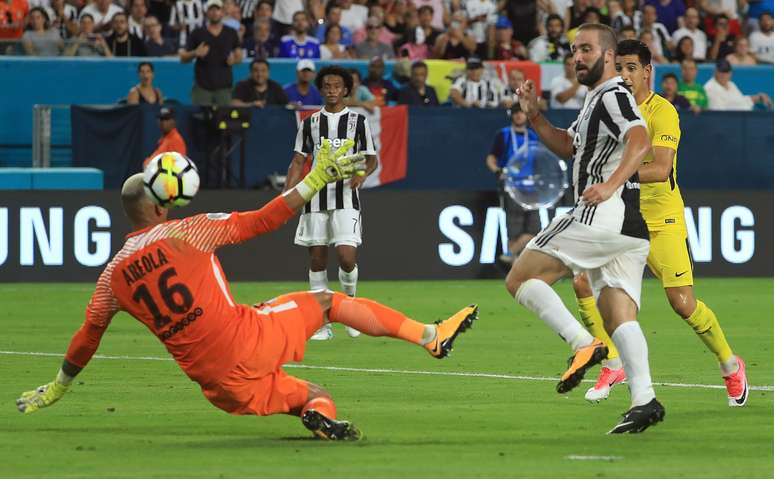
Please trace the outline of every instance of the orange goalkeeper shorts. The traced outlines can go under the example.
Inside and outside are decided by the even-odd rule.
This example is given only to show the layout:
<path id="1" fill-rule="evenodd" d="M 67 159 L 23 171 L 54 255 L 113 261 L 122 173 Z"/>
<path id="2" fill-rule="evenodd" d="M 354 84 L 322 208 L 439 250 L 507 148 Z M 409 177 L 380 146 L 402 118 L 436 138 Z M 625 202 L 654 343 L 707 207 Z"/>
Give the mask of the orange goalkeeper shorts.
<path id="1" fill-rule="evenodd" d="M 243 320 L 256 321 L 259 337 L 256 348 L 252 351 L 223 378 L 215 384 L 203 386 L 203 393 L 212 404 L 229 413 L 237 415 L 258 415 L 263 416 L 288 412 L 301 407 L 307 402 L 308 394 L 307 382 L 289 375 L 281 367 L 291 361 L 300 362 L 303 358 L 308 337 L 322 325 L 322 308 L 311 293 L 291 293 L 254 306 L 254 315 Z"/>

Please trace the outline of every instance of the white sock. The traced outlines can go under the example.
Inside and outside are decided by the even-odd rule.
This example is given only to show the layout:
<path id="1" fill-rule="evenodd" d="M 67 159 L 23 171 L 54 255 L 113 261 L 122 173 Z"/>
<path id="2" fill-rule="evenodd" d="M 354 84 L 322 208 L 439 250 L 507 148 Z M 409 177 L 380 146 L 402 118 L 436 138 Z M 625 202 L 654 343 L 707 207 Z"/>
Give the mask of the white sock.
<path id="1" fill-rule="evenodd" d="M 351 272 L 345 272 L 343 269 L 339 268 L 338 273 L 339 277 L 339 281 L 341 285 L 343 292 L 349 296 L 354 297 L 356 294 L 357 283 L 358 277 L 358 268 L 356 264 L 354 268 Z"/>
<path id="2" fill-rule="evenodd" d="M 592 343 L 595 339 L 581 325 L 569 311 L 555 291 L 544 281 L 536 279 L 529 279 L 520 286 L 515 295 L 517 302 L 534 313 L 575 350 Z"/>
<path id="3" fill-rule="evenodd" d="M 613 333 L 611 337 L 619 352 L 626 374 L 631 396 L 632 406 L 639 406 L 649 403 L 655 396 L 648 361 L 648 348 L 646 340 L 638 321 L 629 321 L 620 325 Z"/>
<path id="4" fill-rule="evenodd" d="M 309 270 L 309 280 L 310 290 L 328 289 L 328 285 L 327 270 L 319 271 L 313 271 Z"/>

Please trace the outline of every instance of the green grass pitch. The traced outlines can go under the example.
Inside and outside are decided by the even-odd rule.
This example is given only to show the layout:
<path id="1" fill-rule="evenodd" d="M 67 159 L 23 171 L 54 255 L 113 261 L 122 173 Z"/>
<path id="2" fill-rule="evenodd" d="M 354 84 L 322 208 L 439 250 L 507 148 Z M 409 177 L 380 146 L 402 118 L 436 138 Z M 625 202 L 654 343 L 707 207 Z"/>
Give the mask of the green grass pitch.
<path id="1" fill-rule="evenodd" d="M 482 314 L 473 329 L 461 336 L 451 357 L 439 362 L 415 346 L 384 338 L 348 338 L 339 324 L 334 341 L 310 343 L 304 363 L 311 366 L 395 370 L 391 372 L 291 368 L 288 372 L 329 388 L 337 403 L 340 417 L 352 419 L 367 436 L 360 443 L 327 443 L 311 439 L 296 417 L 278 416 L 265 418 L 229 416 L 210 405 L 172 361 L 141 359 L 94 359 L 60 403 L 27 417 L 14 410 L 17 394 L 53 379 L 62 358 L 13 354 L 7 352 L 62 353 L 82 320 L 91 284 L 0 285 L 0 442 L 0 477 L 107 478 L 384 477 L 650 478 L 774 478 L 774 369 L 772 365 L 774 279 L 699 279 L 697 294 L 716 312 L 733 348 L 747 359 L 751 384 L 770 388 L 751 392 L 747 408 L 727 408 L 724 389 L 660 386 L 656 390 L 667 411 L 665 422 L 640 435 L 608 436 L 604 434 L 628 407 L 628 392 L 620 385 L 606 402 L 592 406 L 582 399 L 587 383 L 566 396 L 555 393 L 555 381 L 454 375 L 408 374 L 397 370 L 482 373 L 534 377 L 559 377 L 569 349 L 538 320 L 516 305 L 498 281 L 361 282 L 359 294 L 381 301 L 426 322 L 444 318 L 469 302 L 479 302 Z M 714 358 L 684 323 L 672 313 L 658 284 L 650 279 L 644 285 L 641 320 L 648 339 L 655 382 L 708 385 L 722 385 Z M 134 319 L 122 314 L 114 318 L 97 354 L 108 356 L 166 358 L 163 346 Z M 240 283 L 232 286 L 237 300 L 251 302 L 305 287 L 300 283 Z M 573 305 L 570 284 L 566 281 L 557 286 L 567 305 Z"/>

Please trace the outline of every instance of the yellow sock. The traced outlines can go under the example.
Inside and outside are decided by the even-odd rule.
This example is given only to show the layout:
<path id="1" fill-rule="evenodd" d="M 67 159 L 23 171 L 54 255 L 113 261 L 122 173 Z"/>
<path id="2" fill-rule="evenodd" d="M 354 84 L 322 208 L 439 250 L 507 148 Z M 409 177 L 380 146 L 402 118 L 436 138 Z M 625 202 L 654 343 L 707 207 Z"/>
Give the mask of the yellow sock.
<path id="1" fill-rule="evenodd" d="M 611 360 L 619 357 L 619 354 L 612 340 L 604 328 L 603 320 L 596 304 L 594 297 L 588 297 L 584 298 L 577 298 L 578 307 L 581 320 L 588 331 L 596 338 L 601 340 L 608 347 L 608 354 L 607 359 Z"/>
<path id="2" fill-rule="evenodd" d="M 719 363 L 725 363 L 731 359 L 733 355 L 732 351 L 713 311 L 702 302 L 697 300 L 697 306 L 694 313 L 685 321 L 690 325 L 707 348 L 715 354 Z"/>

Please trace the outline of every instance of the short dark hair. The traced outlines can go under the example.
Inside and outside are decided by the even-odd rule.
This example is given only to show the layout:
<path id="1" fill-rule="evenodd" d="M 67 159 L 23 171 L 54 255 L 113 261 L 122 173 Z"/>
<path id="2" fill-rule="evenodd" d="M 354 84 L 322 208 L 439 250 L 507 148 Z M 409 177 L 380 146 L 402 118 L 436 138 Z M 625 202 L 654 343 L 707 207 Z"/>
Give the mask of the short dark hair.
<path id="1" fill-rule="evenodd" d="M 416 62 L 412 63 L 411 68 L 412 71 L 419 68 L 423 68 L 428 69 L 428 65 L 423 61 L 419 60 L 421 61 L 414 61 Z"/>
<path id="2" fill-rule="evenodd" d="M 32 8 L 31 8 L 28 13 L 28 17 L 31 13 L 36 12 L 36 11 L 40 13 L 44 20 L 44 28 L 47 29 L 49 28 L 49 23 L 50 21 L 49 16 L 47 12 L 43 7 L 37 6 Z"/>
<path id="3" fill-rule="evenodd" d="M 126 12 L 122 10 L 123 11 L 120 11 L 116 12 L 110 20 L 110 23 L 112 23 L 117 17 L 122 16 L 126 19 L 128 20 L 129 17 L 128 16 Z"/>
<path id="4" fill-rule="evenodd" d="M 762 16 L 768 16 L 774 19 L 774 13 L 768 10 L 764 11 L 759 15 L 759 22 Z"/>
<path id="5" fill-rule="evenodd" d="M 330 13 L 332 9 L 337 8 L 341 9 L 341 7 L 338 2 L 333 0 L 329 0 L 329 1 L 325 7 L 324 15 L 327 17 Z"/>
<path id="6" fill-rule="evenodd" d="M 296 16 L 299 15 L 304 15 L 307 20 L 308 20 L 308 18 L 307 14 L 304 10 L 300 10 L 293 13 L 291 19 L 292 17 L 292 21 L 295 21 Z"/>
<path id="7" fill-rule="evenodd" d="M 325 30 L 324 39 L 324 43 L 327 43 L 328 39 L 330 33 L 333 29 L 338 28 L 340 33 L 343 38 L 343 30 L 341 26 L 339 25 L 327 25 Z"/>
<path id="8" fill-rule="evenodd" d="M 353 78 L 353 80 L 356 75 L 358 79 L 358 80 L 362 81 L 362 76 L 361 72 L 358 69 L 354 68 L 353 68 L 348 69 L 348 70 L 350 74 Z"/>
<path id="9" fill-rule="evenodd" d="M 255 58 L 250 64 L 250 71 L 252 71 L 253 66 L 257 64 L 262 64 L 266 65 L 267 69 L 270 69 L 270 65 L 268 61 L 264 58 Z"/>
<path id="10" fill-rule="evenodd" d="M 678 78 L 674 73 L 668 72 L 663 75 L 661 81 L 663 82 L 664 80 L 671 79 L 676 80 L 674 81 L 679 82 Z"/>
<path id="11" fill-rule="evenodd" d="M 422 5 L 424 6 L 419 7 L 417 11 L 418 14 L 422 14 L 424 10 L 425 11 L 428 11 L 432 14 L 434 14 L 434 9 L 432 6 L 428 5 Z"/>
<path id="12" fill-rule="evenodd" d="M 137 70 L 138 74 L 141 70 L 143 66 L 148 66 L 152 72 L 155 71 L 154 68 L 153 64 L 151 62 L 143 61 L 138 64 Z"/>
<path id="13" fill-rule="evenodd" d="M 615 53 L 620 56 L 627 55 L 637 55 L 639 61 L 642 66 L 651 65 L 651 53 L 647 45 L 638 40 L 630 39 L 619 42 Z"/>
<path id="14" fill-rule="evenodd" d="M 546 28 L 551 21 L 556 20 L 560 21 L 563 28 L 565 23 L 563 18 L 560 15 L 556 14 L 549 14 L 545 20 L 545 24 Z"/>
<path id="15" fill-rule="evenodd" d="M 603 51 L 612 50 L 615 52 L 617 47 L 617 40 L 615 32 L 610 26 L 598 23 L 584 23 L 578 27 L 578 31 L 587 30 L 596 31 L 598 35 L 599 41 Z"/>
<path id="16" fill-rule="evenodd" d="M 79 21 L 81 21 L 85 18 L 87 17 L 94 21 L 94 16 L 89 13 L 81 13 L 79 17 Z"/>
<path id="17" fill-rule="evenodd" d="M 619 29 L 619 35 L 625 31 L 631 31 L 636 33 L 637 31 L 634 27 L 633 25 L 625 25 Z"/>
<path id="18" fill-rule="evenodd" d="M 348 93 L 347 96 L 352 93 L 353 85 L 353 81 L 351 73 L 346 69 L 338 65 L 331 65 L 324 67 L 320 70 L 315 79 L 315 84 L 319 90 L 322 90 L 322 86 L 324 78 L 329 75 L 338 76 L 343 80 Z"/>

